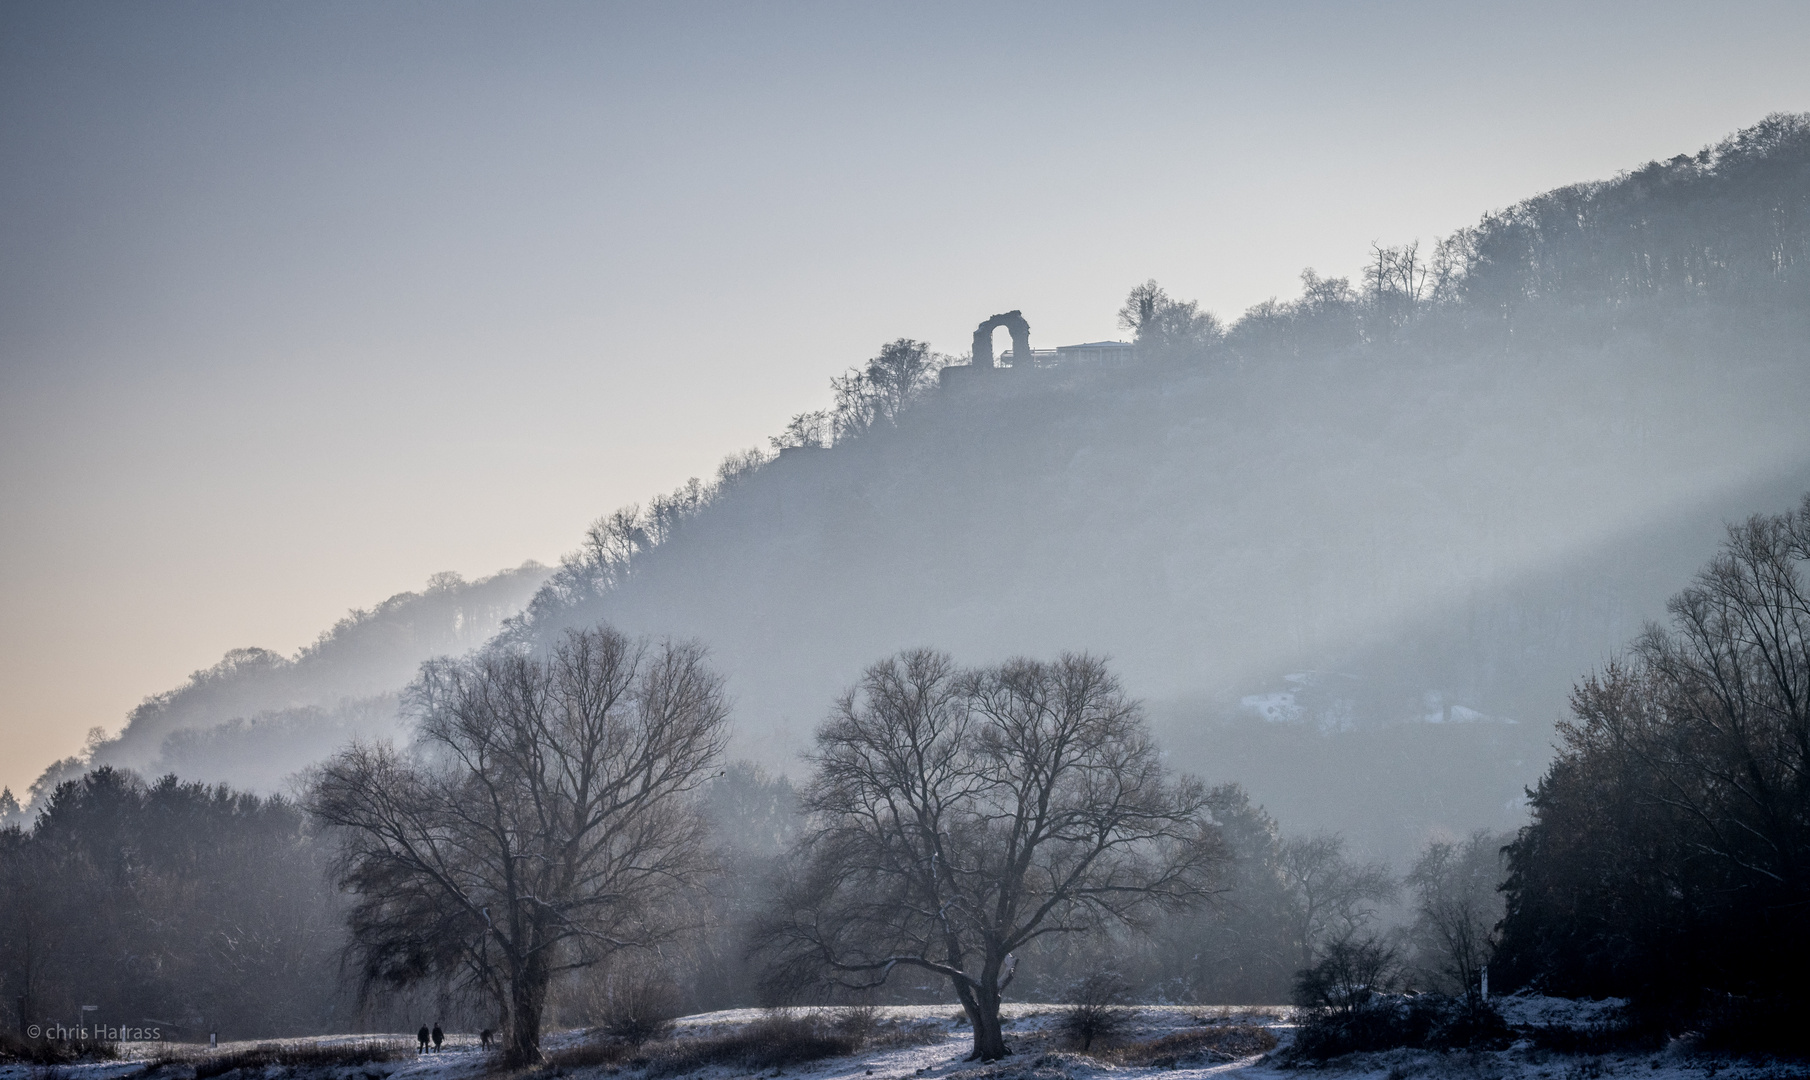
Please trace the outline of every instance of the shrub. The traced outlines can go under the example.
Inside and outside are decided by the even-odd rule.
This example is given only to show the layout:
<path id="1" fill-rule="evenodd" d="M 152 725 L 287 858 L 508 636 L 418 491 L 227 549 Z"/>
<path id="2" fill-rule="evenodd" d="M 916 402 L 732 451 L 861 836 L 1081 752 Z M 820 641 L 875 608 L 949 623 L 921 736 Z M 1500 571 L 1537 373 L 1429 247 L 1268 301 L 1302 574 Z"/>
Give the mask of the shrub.
<path id="1" fill-rule="evenodd" d="M 1563 1024 L 1541 1025 L 1526 1029 L 1525 1036 L 1536 1048 L 1567 1054 L 1597 1055 L 1628 1050 L 1652 1050 L 1666 1043 L 1666 1033 L 1663 1025 L 1643 1024 L 1627 1019 L 1618 1019 L 1604 1023 L 1593 1023 L 1576 1026 Z"/>
<path id="2" fill-rule="evenodd" d="M 856 1040 L 858 1044 L 864 1045 L 871 1040 L 880 1027 L 881 1021 L 878 1007 L 870 1003 L 843 1007 L 836 1015 L 833 1024 L 835 1030 Z"/>
<path id="3" fill-rule="evenodd" d="M 1347 1013 L 1358 1011 L 1375 995 L 1388 993 L 1395 988 L 1400 968 L 1399 958 L 1393 949 L 1376 940 L 1347 938 L 1330 944 L 1319 961 L 1297 973 L 1295 985 L 1295 1003 L 1309 1008 Z"/>
<path id="4" fill-rule="evenodd" d="M 1452 998 L 1432 996 L 1435 1021 L 1428 1035 L 1428 1045 L 1442 1049 L 1497 1049 L 1507 1046 L 1512 1040 L 1506 1021 L 1497 1010 L 1481 999 L 1472 1001 L 1463 996 Z"/>
<path id="5" fill-rule="evenodd" d="M 601 1028 L 608 1035 L 632 1047 L 638 1047 L 648 1042 L 668 1037 L 673 1029 L 673 1022 L 682 1010 L 678 990 L 667 980 L 641 979 L 628 982 L 616 989 L 604 1007 Z"/>
<path id="6" fill-rule="evenodd" d="M 1321 1061 L 1348 1053 L 1406 1048 L 1499 1048 L 1509 1043 L 1508 1027 L 1499 1013 L 1485 1003 L 1472 1008 L 1464 999 L 1431 994 L 1408 996 L 1374 994 L 1365 998 L 1360 1004 L 1345 1008 L 1318 1007 L 1310 1010 L 1297 1029 L 1295 1040 L 1286 1055 L 1291 1059 Z"/>
<path id="7" fill-rule="evenodd" d="M 1069 1007 L 1058 1022 L 1058 1028 L 1071 1044 L 1083 1051 L 1090 1050 L 1095 1042 L 1108 1042 L 1120 1036 L 1137 1012 L 1123 1005 L 1128 989 L 1124 979 L 1114 972 L 1100 972 L 1088 976 L 1071 985 L 1068 995 Z"/>
<path id="8" fill-rule="evenodd" d="M 1763 1053 L 1789 1058 L 1810 1058 L 1810 1034 L 1803 1021 L 1805 1006 L 1803 1001 L 1775 998 L 1748 998 L 1729 995 L 1713 1001 L 1700 1011 L 1698 1022 L 1702 1034 L 1699 1049 L 1732 1053 Z"/>
<path id="9" fill-rule="evenodd" d="M 1308 1011 L 1297 1028 L 1294 1041 L 1287 1053 L 1288 1058 L 1321 1061 L 1348 1053 L 1424 1045 L 1432 1024 L 1431 1018 L 1424 1009 L 1404 1006 L 1392 998 L 1378 996 L 1350 1008 L 1317 1007 Z"/>

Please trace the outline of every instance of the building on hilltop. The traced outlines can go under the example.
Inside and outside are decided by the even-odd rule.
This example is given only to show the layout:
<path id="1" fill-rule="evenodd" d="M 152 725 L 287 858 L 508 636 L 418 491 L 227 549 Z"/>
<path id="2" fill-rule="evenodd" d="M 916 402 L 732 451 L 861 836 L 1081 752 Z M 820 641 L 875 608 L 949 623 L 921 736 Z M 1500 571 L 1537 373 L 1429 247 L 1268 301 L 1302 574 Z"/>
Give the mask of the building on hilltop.
<path id="1" fill-rule="evenodd" d="M 1083 363 L 1096 363 L 1110 366 L 1124 364 L 1133 359 L 1135 347 L 1132 343 L 1121 341 L 1097 341 L 1071 345 L 1060 346 L 1052 350 L 1032 350 L 1032 359 L 1035 366 L 1066 366 Z"/>
<path id="2" fill-rule="evenodd" d="M 1121 365 L 1133 359 L 1135 347 L 1132 343 L 1120 341 L 1100 341 L 1062 346 L 1052 349 L 1031 349 L 1029 341 L 1029 327 L 1021 312 L 1016 310 L 994 315 L 980 324 L 975 330 L 971 364 L 942 369 L 941 380 L 943 386 L 996 369 L 992 341 L 994 331 L 1002 327 L 1008 330 L 1012 343 L 1008 362 L 1000 366 L 1006 369 L 1022 371 L 1074 366 L 1081 364 Z"/>

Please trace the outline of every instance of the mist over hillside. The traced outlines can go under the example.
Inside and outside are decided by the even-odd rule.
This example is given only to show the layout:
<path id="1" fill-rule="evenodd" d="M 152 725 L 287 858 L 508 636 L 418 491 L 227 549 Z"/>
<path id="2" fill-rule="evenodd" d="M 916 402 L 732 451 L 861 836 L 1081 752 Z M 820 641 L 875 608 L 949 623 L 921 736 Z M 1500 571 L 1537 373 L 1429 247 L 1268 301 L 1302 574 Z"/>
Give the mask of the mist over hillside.
<path id="1" fill-rule="evenodd" d="M 628 630 L 703 639 L 731 678 L 741 750 L 779 767 L 804 747 L 827 705 L 868 662 L 901 648 L 932 644 L 971 664 L 1078 649 L 1106 653 L 1163 722 L 1172 759 L 1213 779 L 1241 780 L 1292 828 L 1340 828 L 1366 849 L 1400 857 L 1434 832 L 1517 825 L 1521 790 L 1546 764 L 1550 727 L 1580 673 L 1617 653 L 1716 547 L 1725 522 L 1791 505 L 1810 479 L 1810 314 L 1801 267 L 1810 247 L 1810 122 L 1777 116 L 1698 154 L 1532 198 L 1436 246 L 1379 248 L 1359 285 L 1305 273 L 1301 299 L 1260 305 L 1230 327 L 1148 285 L 1126 305 L 1140 359 L 1127 364 L 1024 365 L 947 380 L 908 407 L 799 420 L 778 459 L 758 468 L 731 467 L 719 488 L 606 519 L 512 631 L 525 638 L 604 618 Z"/>
<path id="2" fill-rule="evenodd" d="M 1292 830 L 1339 829 L 1363 852 L 1402 859 L 1430 835 L 1519 825 L 1521 791 L 1547 764 L 1552 724 L 1578 676 L 1618 652 L 1717 546 L 1725 522 L 1790 505 L 1810 484 L 1810 117 L 1776 116 L 1696 154 L 1534 197 L 1432 245 L 1377 246 L 1357 283 L 1304 272 L 1301 297 L 1256 306 L 1229 326 L 1151 283 L 1135 289 L 1122 314 L 1137 348 L 1120 364 L 1038 355 L 992 371 L 949 371 L 920 343 L 902 339 L 836 382 L 836 408 L 799 416 L 770 453 L 733 455 L 717 478 L 605 517 L 552 576 L 533 564 L 470 584 L 447 579 L 350 617 L 292 659 L 245 649 L 136 709 L 122 735 L 48 771 L 37 787 L 85 764 L 109 763 L 266 789 L 346 740 L 397 731 L 396 696 L 425 658 L 504 638 L 528 644 L 603 619 L 627 631 L 702 640 L 730 681 L 738 754 L 791 771 L 829 705 L 870 662 L 902 648 L 931 644 L 972 665 L 1079 649 L 1108 655 L 1157 720 L 1172 762 L 1214 781 L 1239 780 Z"/>
<path id="3" fill-rule="evenodd" d="M 371 608 L 353 611 L 292 658 L 258 647 L 234 649 L 213 667 L 193 673 L 182 686 L 151 696 L 133 710 L 121 732 L 111 740 L 92 735 L 87 754 L 52 765 L 32 787 L 34 798 L 53 789 L 56 781 L 99 765 L 115 765 L 154 775 L 175 772 L 186 779 L 229 783 L 256 790 L 277 792 L 290 774 L 354 738 L 383 738 L 398 733 L 397 691 L 413 677 L 421 662 L 434 656 L 468 651 L 486 642 L 508 618 L 521 610 L 549 572 L 531 562 L 472 582 L 452 573 L 434 574 L 423 591 L 396 594 Z"/>
<path id="4" fill-rule="evenodd" d="M 1512 801 L 1544 765 L 1544 732 L 1581 670 L 1615 653 L 1716 546 L 1722 521 L 1785 505 L 1810 484 L 1810 386 L 1802 354 L 1779 363 L 1733 333 L 1697 343 L 1715 367 L 1661 354 L 1644 334 L 1629 346 L 1508 356 L 1389 354 L 1326 360 L 1315 371 L 1239 368 L 1169 379 L 1118 373 L 928 402 L 896 430 L 840 449 L 786 453 L 647 555 L 612 593 L 572 611 L 573 622 L 604 618 L 631 630 L 704 639 L 732 680 L 742 748 L 778 766 L 803 746 L 824 707 L 867 662 L 902 648 L 931 643 L 973 663 L 1083 649 L 1109 654 L 1137 692 L 1156 701 L 1175 760 L 1215 779 L 1240 779 L 1290 824 L 1366 829 L 1339 788 L 1411 787 L 1418 802 L 1444 782 L 1462 783 L 1468 802 L 1414 823 L 1460 830 L 1514 821 Z M 1454 751 L 1409 773 L 1378 777 L 1345 753 L 1310 771 L 1301 753 L 1229 759 L 1214 728 L 1243 720 L 1361 746 L 1377 728 L 1412 722 Z M 1497 771 L 1482 804 L 1463 749 L 1513 736 L 1512 771 Z M 1526 734 L 1482 731 L 1514 719 Z M 1469 725 L 1474 740 L 1431 728 Z"/>

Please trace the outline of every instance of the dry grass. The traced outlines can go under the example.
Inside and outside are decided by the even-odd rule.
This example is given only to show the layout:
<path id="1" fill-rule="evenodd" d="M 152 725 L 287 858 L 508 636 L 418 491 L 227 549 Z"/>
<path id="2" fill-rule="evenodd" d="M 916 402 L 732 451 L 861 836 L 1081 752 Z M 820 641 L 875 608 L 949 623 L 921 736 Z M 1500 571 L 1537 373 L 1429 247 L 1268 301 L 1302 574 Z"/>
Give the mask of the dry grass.
<path id="1" fill-rule="evenodd" d="M 265 1043 L 248 1049 L 206 1056 L 195 1062 L 195 1080 L 207 1080 L 239 1070 L 260 1070 L 273 1065 L 291 1068 L 354 1066 L 400 1060 L 414 1056 L 414 1045 L 399 1041 L 373 1039 L 323 1045 L 311 1043 Z"/>
<path id="2" fill-rule="evenodd" d="M 886 1022 L 871 1008 L 858 1007 L 832 1013 L 786 1014 L 777 1012 L 729 1033 L 693 1038 L 678 1038 L 647 1046 L 634 1064 L 645 1065 L 649 1077 L 677 1076 L 711 1066 L 724 1066 L 749 1072 L 789 1068 L 815 1061 L 850 1055 L 862 1050 L 914 1045 L 940 1037 L 933 1025 Z"/>
<path id="3" fill-rule="evenodd" d="M 747 1072 L 790 1067 L 861 1051 L 921 1044 L 942 1037 L 935 1024 L 888 1021 L 870 1006 L 800 1013 L 774 1013 L 730 1031 L 707 1035 L 681 1036 L 635 1045 L 621 1038 L 601 1037 L 547 1052 L 543 1063 L 517 1080 L 546 1080 L 583 1067 L 641 1068 L 650 1077 L 678 1076 L 712 1066 L 724 1066 Z"/>
<path id="4" fill-rule="evenodd" d="M 863 1047 L 863 1040 L 854 1034 L 841 1032 L 815 1018 L 776 1015 L 751 1023 L 739 1031 L 716 1036 L 668 1041 L 649 1054 L 648 1076 L 675 1076 L 715 1064 L 750 1070 L 781 1069 L 819 1060 L 853 1054 Z"/>
<path id="5" fill-rule="evenodd" d="M 85 1061 L 118 1059 L 119 1055 L 117 1044 L 98 1040 L 22 1039 L 8 1033 L 0 1033 L 0 1061 L 49 1066 Z"/>
<path id="6" fill-rule="evenodd" d="M 562 1070 L 598 1066 L 619 1065 L 637 1055 L 639 1047 L 624 1040 L 612 1039 L 603 1039 L 578 1043 L 545 1053 L 543 1067 L 535 1073 L 546 1072 L 556 1075 Z"/>

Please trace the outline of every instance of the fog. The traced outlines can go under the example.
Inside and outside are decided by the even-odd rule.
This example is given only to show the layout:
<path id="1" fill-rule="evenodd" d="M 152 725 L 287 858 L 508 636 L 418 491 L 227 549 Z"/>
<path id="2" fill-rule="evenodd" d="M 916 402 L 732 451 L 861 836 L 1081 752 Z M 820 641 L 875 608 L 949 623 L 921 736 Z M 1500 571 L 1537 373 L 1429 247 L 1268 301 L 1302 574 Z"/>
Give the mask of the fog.
<path id="1" fill-rule="evenodd" d="M 231 651 L 211 668 L 195 672 L 184 684 L 149 697 L 132 711 L 120 733 L 110 738 L 97 728 L 83 753 L 51 765 L 30 788 L 33 803 L 63 781 L 108 764 L 155 777 L 174 772 L 188 780 L 222 783 L 265 793 L 283 792 L 292 774 L 353 740 L 407 738 L 407 717 L 401 713 L 398 694 L 427 658 L 479 648 L 521 609 L 548 572 L 531 563 L 469 583 L 450 571 L 433 575 L 424 591 L 397 594 L 368 609 L 354 610 L 291 658 L 255 646 Z"/>
<path id="2" fill-rule="evenodd" d="M 1803 789 L 1810 587 L 1810 113 L 1772 113 L 1712 144 L 1527 197 L 1439 236 L 1393 238 L 1350 253 L 1350 276 L 1302 268 L 1297 290 L 1223 313 L 1153 279 L 1126 281 L 1091 313 L 971 309 L 968 353 L 903 324 L 877 338 L 769 438 L 668 492 L 601 513 L 553 567 L 532 560 L 473 580 L 449 571 L 344 617 L 298 651 L 240 647 L 141 704 L 0 808 L 0 980 L 29 1038 L 5 1037 L 0 1054 L 46 1057 L 33 1020 L 95 1011 L 157 1023 L 161 1040 L 399 1030 L 425 1018 L 503 1041 L 494 1064 L 538 1064 L 544 1028 L 608 1068 L 757 1059 L 676 1057 L 675 1016 L 758 1004 L 941 1003 L 955 992 L 980 1061 L 1007 1056 L 1001 1000 L 1088 1005 L 1103 979 L 1134 1000 L 1192 1005 L 1297 1002 L 1300 1039 L 1334 1039 L 1342 1009 L 1444 1017 L 1387 1045 L 1498 1050 L 1514 1044 L 1482 988 L 1498 954 L 1523 989 L 1559 972 L 1578 995 L 1647 993 L 1643 969 L 1704 1000 L 1664 1022 L 1752 1031 L 1720 986 L 1757 987 L 1778 1015 L 1800 1015 L 1803 883 L 1789 867 L 1810 831 Z M 1626 898 L 1641 910 L 1637 965 L 1613 962 Z M 1689 942 L 1698 960 L 1673 972 L 1674 926 L 1714 908 Z M 1047 327 L 1117 324 L 1122 340 L 1076 342 Z M 823 1016 L 773 1016 L 802 1041 L 824 1041 Z M 461 522 L 497 512 L 471 500 L 441 510 Z"/>
<path id="3" fill-rule="evenodd" d="M 1408 250 L 1379 248 L 1358 287 L 1306 274 L 1302 297 L 1255 307 L 1224 332 L 1189 303 L 1160 294 L 1131 359 L 950 372 L 913 407 L 854 432 L 832 415 L 833 447 L 793 446 L 702 502 L 682 490 L 589 569 L 592 584 L 565 596 L 557 577 L 521 633 L 594 620 L 707 642 L 730 676 L 742 752 L 781 770 L 806 746 L 825 707 L 868 662 L 903 648 L 933 644 L 972 664 L 1085 650 L 1108 656 L 1161 720 L 1173 761 L 1217 781 L 1240 781 L 1289 827 L 1338 829 L 1369 853 L 1403 861 L 1429 837 L 1516 826 L 1574 682 L 1614 657 L 1716 548 L 1726 523 L 1788 508 L 1810 485 L 1810 381 L 1802 297 L 1772 267 L 1804 256 L 1804 119 L 1780 117 L 1699 155 L 1527 200 L 1449 241 L 1411 296 L 1388 276 Z"/>
<path id="4" fill-rule="evenodd" d="M 99 763 L 278 791 L 293 773 L 350 740 L 406 736 L 398 695 L 424 659 L 477 647 L 508 624 L 506 640 L 547 641 L 562 628 L 605 621 L 628 632 L 703 642 L 726 675 L 735 710 L 735 752 L 775 773 L 797 772 L 818 721 L 867 664 L 906 647 L 935 646 L 972 665 L 1085 650 L 1108 657 L 1156 720 L 1173 763 L 1215 782 L 1240 782 L 1289 828 L 1341 831 L 1359 852 L 1403 862 L 1429 838 L 1519 825 L 1522 792 L 1543 770 L 1571 685 L 1617 654 L 1714 549 L 1727 522 L 1789 505 L 1810 483 L 1810 379 L 1801 288 L 1772 268 L 1803 257 L 1803 119 L 1780 117 L 1699 155 L 1528 200 L 1426 250 L 1377 247 L 1359 284 L 1304 273 L 1305 291 L 1223 322 L 1152 285 L 1125 306 L 1127 348 L 1104 359 L 1049 351 L 1019 362 L 1000 335 L 1001 367 L 975 373 L 964 358 L 914 354 L 925 367 L 875 411 L 879 383 L 841 378 L 837 410 L 804 415 L 769 448 L 731 457 L 719 477 L 604 517 L 552 581 L 535 565 L 469 584 L 451 574 L 350 617 L 293 658 L 244 649 L 134 711 L 122 733 L 49 770 L 33 792 Z M 1555 206 L 1585 225 L 1552 230 Z M 1399 283 L 1389 268 L 1413 256 Z"/>
<path id="5" fill-rule="evenodd" d="M 1108 338 L 1124 291 L 1149 277 L 1231 319 L 1270 295 L 1292 296 L 1300 268 L 1356 276 L 1372 240 L 1433 239 L 1532 193 L 1697 147 L 1777 109 L 1810 108 L 1810 78 L 1797 61 L 1810 16 L 1801 4 L 1756 0 L 1712 13 L 1688 3 L 1469 9 L 1437 4 L 1257 6 L 930 3 L 900 7 L 548 4 L 517 8 L 321 4 L 253 9 L 201 0 L 172 8 L 19 0 L 0 19 L 0 458 L 0 587 L 13 617 L 0 624 L 0 733 L 13 751 L 0 776 L 16 792 L 98 724 L 114 735 L 136 703 L 244 646 L 292 655 L 349 608 L 368 607 L 449 568 L 474 579 L 531 558 L 551 565 L 600 511 L 668 489 L 821 403 L 825 377 L 901 334 L 959 353 L 981 317 L 1024 307 L 1039 347 Z"/>
<path id="6" fill-rule="evenodd" d="M 1241 780 L 1290 826 L 1342 828 L 1400 859 L 1430 833 L 1518 823 L 1520 790 L 1544 768 L 1549 731 L 1574 680 L 1617 653 L 1716 547 L 1724 521 L 1788 507 L 1810 484 L 1810 385 L 1801 351 L 1781 356 L 1737 326 L 1670 353 L 1640 333 L 1602 347 L 1546 346 L 1511 353 L 1400 349 L 1183 375 L 1033 373 L 1024 385 L 956 391 L 928 402 L 894 431 L 833 450 L 788 451 L 639 560 L 620 587 L 569 616 L 706 641 L 731 678 L 741 752 L 788 769 L 828 705 L 866 664 L 902 648 L 934 644 L 973 664 L 1084 649 L 1107 655 L 1164 722 L 1173 759 L 1216 780 Z M 1227 754 L 1216 726 L 1244 721 L 1321 730 L 1327 739 L 1406 724 L 1396 741 L 1437 740 L 1447 748 L 1404 774 L 1367 755 Z M 1450 788 L 1463 803 L 1399 818 Z M 1386 840 L 1374 816 L 1393 812 Z"/>

